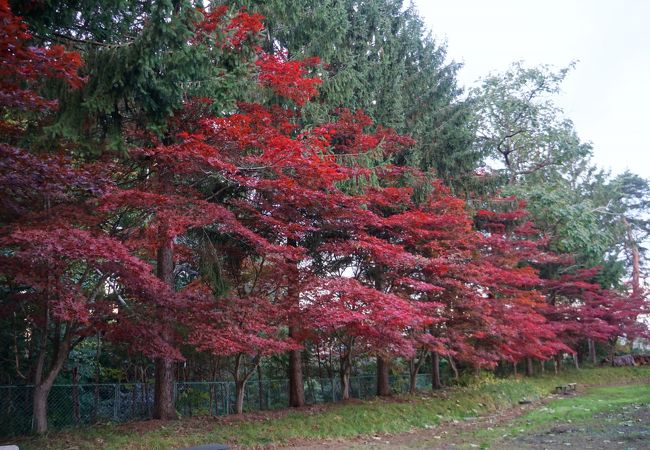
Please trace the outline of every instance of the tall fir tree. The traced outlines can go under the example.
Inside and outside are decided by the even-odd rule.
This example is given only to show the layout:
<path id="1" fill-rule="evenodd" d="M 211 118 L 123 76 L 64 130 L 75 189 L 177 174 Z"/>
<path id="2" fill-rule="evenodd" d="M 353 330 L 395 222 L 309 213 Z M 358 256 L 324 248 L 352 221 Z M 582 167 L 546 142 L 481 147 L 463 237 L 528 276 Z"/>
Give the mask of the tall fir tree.
<path id="1" fill-rule="evenodd" d="M 60 102 L 57 119 L 47 127 L 42 137 L 45 145 L 53 137 L 66 139 L 82 150 L 96 155 L 105 151 L 124 152 L 130 143 L 123 130 L 136 128 L 156 134 L 165 140 L 166 125 L 170 117 L 191 96 L 205 96 L 213 100 L 213 110 L 221 113 L 234 110 L 235 102 L 244 98 L 251 79 L 250 74 L 251 62 L 254 51 L 247 36 L 233 37 L 233 28 L 215 26 L 207 29 L 196 29 L 208 12 L 198 7 L 203 3 L 189 0 L 165 0 L 153 2 L 138 0 L 107 1 L 103 0 L 75 1 L 55 0 L 46 2 L 13 2 L 13 12 L 22 16 L 33 31 L 33 41 L 41 45 L 61 44 L 80 53 L 84 61 L 83 74 L 89 81 L 82 89 L 72 93 L 56 91 Z M 216 40 L 196 39 L 196 34 L 217 33 Z M 234 16 L 236 9 L 221 10 L 223 16 Z M 230 45 L 219 45 L 225 41 Z"/>
<path id="2" fill-rule="evenodd" d="M 323 83 L 318 101 L 307 106 L 303 116 L 307 122 L 316 123 L 328 121 L 338 108 L 361 109 L 378 125 L 392 128 L 400 134 L 411 136 L 417 143 L 393 158 L 397 164 L 415 166 L 425 171 L 432 170 L 456 191 L 463 188 L 481 159 L 481 153 L 472 144 L 474 135 L 471 104 L 461 98 L 462 90 L 458 85 L 456 76 L 461 64 L 448 60 L 446 45 L 435 40 L 412 5 L 407 7 L 402 0 L 374 0 L 370 1 L 348 0 L 293 1 L 285 0 L 238 0 L 238 4 L 265 15 L 264 47 L 267 51 L 286 49 L 290 58 L 320 57 L 323 62 L 321 69 Z"/>

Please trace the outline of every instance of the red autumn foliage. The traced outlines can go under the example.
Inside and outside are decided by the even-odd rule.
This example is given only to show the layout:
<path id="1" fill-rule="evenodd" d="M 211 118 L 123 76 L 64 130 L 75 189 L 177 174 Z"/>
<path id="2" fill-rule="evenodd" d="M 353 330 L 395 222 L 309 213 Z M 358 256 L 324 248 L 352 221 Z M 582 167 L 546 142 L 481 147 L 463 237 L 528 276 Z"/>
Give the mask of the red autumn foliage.
<path id="1" fill-rule="evenodd" d="M 82 64 L 80 56 L 77 52 L 68 52 L 62 46 L 56 45 L 46 48 L 30 46 L 29 42 L 31 35 L 26 25 L 21 18 L 12 14 L 8 0 L 0 0 L 0 108 L 12 108 L 35 111 L 45 108 L 52 108 L 56 106 L 56 100 L 48 100 L 39 95 L 38 88 L 44 78 L 53 78 L 61 80 L 73 88 L 80 88 L 85 80 L 77 73 Z"/>
<path id="2" fill-rule="evenodd" d="M 229 8 L 228 5 L 220 5 L 209 9 L 199 8 L 198 11 L 201 18 L 195 24 L 195 33 L 193 41 L 199 43 L 208 43 L 215 44 L 222 48 L 229 47 L 235 49 L 239 49 L 247 40 L 254 40 L 258 33 L 264 29 L 263 18 L 260 14 L 250 14 L 244 9 L 239 11 L 230 18 L 228 12 Z"/>
<path id="3" fill-rule="evenodd" d="M 603 288 L 594 280 L 601 269 L 597 267 L 569 272 L 551 280 L 545 280 L 542 288 L 546 295 L 550 304 L 554 307 L 549 314 L 550 319 L 557 325 L 565 342 L 569 345 L 575 345 L 581 340 L 587 338 L 599 341 L 605 341 L 616 336 L 626 336 L 630 338 L 647 336 L 648 331 L 642 323 L 637 321 L 638 316 L 647 312 L 646 302 L 642 295 L 627 295 Z"/>
<path id="4" fill-rule="evenodd" d="M 384 162 L 414 143 L 410 138 L 377 126 L 362 111 L 339 110 L 337 120 L 308 129 L 300 128 L 300 107 L 316 95 L 320 80 L 310 73 L 319 60 L 294 61 L 282 54 L 259 54 L 257 84 L 271 94 L 267 104 L 242 103 L 226 116 L 214 116 L 207 99 L 193 98 L 169 120 L 169 131 L 163 140 L 140 130 L 128 130 L 140 145 L 130 150 L 129 161 L 98 160 L 90 164 L 55 152 L 39 155 L 5 144 L 0 144 L 0 248 L 0 271 L 11 292 L 9 309 L 30 304 L 29 321 L 46 334 L 51 321 L 78 340 L 100 331 L 111 339 L 128 342 L 132 350 L 154 358 L 182 359 L 181 342 L 205 353 L 234 358 L 236 383 L 245 382 L 251 372 L 240 373 L 242 361 L 297 349 L 308 339 L 341 351 L 341 377 L 348 383 L 354 354 L 411 358 L 419 351 L 434 351 L 475 367 L 494 367 L 500 360 L 515 362 L 525 358 L 546 359 L 560 352 L 572 352 L 579 340 L 641 335 L 644 331 L 635 319 L 643 310 L 643 299 L 608 291 L 594 283 L 595 269 L 570 273 L 553 280 L 540 279 L 539 266 L 563 261 L 546 250 L 547 241 L 528 219 L 523 204 L 512 198 L 491 201 L 472 216 L 464 203 L 439 182 L 414 169 L 383 164 L 371 168 L 354 159 L 367 153 Z M 38 82 L 44 77 L 60 78 L 73 88 L 81 85 L 78 56 L 55 46 L 46 50 L 27 46 L 28 30 L 9 10 L 6 0 L 0 1 L 2 109 L 38 110 L 55 104 L 38 96 Z M 229 19 L 226 6 L 202 12 L 195 41 L 235 50 L 262 29 L 261 17 L 241 11 Z M 165 283 L 154 275 L 155 259 L 161 248 L 173 251 L 173 266 Z"/>
<path id="5" fill-rule="evenodd" d="M 292 100 L 299 106 L 303 106 L 306 102 L 317 94 L 317 87 L 322 81 L 316 77 L 305 77 L 308 73 L 307 68 L 315 66 L 320 62 L 318 58 L 311 58 L 303 60 L 289 60 L 286 52 L 281 52 L 272 54 L 262 53 L 257 63 L 260 70 L 259 80 L 262 85 L 270 88 L 277 95 Z"/>

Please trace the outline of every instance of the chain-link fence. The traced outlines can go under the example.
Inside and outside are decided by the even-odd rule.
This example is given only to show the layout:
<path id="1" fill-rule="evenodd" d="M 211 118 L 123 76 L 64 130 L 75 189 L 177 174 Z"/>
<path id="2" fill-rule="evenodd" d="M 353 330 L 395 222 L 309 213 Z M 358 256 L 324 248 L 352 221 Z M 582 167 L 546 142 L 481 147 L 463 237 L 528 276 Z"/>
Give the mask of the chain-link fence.
<path id="1" fill-rule="evenodd" d="M 123 422 L 151 418 L 154 396 L 153 384 L 143 383 L 122 384 L 78 384 L 53 386 L 48 399 L 48 425 L 52 430 L 101 422 Z M 236 400 L 235 382 L 178 382 L 175 386 L 176 409 L 180 415 L 188 417 L 199 415 L 225 415 L 234 413 Z M 28 434 L 32 428 L 32 386 L 0 386 L 0 437 Z M 245 386 L 244 411 L 269 410 L 288 406 L 288 380 L 262 380 L 252 379 Z M 342 400 L 341 381 L 337 378 L 313 378 L 305 380 L 305 398 L 307 403 L 316 404 Z M 376 392 L 376 376 L 359 376 L 350 378 L 350 397 L 363 399 L 373 397 Z M 409 390 L 409 375 L 391 377 L 390 382 L 394 392 L 401 394 Z M 431 386 L 431 376 L 423 374 L 417 377 L 417 389 L 424 389 Z"/>

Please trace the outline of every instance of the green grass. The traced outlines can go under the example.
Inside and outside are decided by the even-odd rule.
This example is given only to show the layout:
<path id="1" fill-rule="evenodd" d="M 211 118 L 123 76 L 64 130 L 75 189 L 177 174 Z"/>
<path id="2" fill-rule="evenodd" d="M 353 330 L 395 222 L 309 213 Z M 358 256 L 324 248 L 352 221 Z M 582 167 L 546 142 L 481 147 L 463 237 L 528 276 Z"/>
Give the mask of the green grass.
<path id="1" fill-rule="evenodd" d="M 635 368 L 608 368 L 567 371 L 556 377 L 551 375 L 525 379 L 498 379 L 488 376 L 477 379 L 467 386 L 446 389 L 433 395 L 425 394 L 398 397 L 390 400 L 374 400 L 331 405 L 253 419 L 235 420 L 188 419 L 160 424 L 141 434 L 127 426 L 107 425 L 53 433 L 45 437 L 20 440 L 21 449 L 51 449 L 66 448 L 89 449 L 170 449 L 213 442 L 233 444 L 248 447 L 285 443 L 299 439 L 317 439 L 348 438 L 364 435 L 405 432 L 413 429 L 430 427 L 444 421 L 476 416 L 512 407 L 523 399 L 535 400 L 550 393 L 558 384 L 575 382 L 582 386 L 650 382 L 650 367 Z M 574 399 L 579 406 L 573 407 L 567 402 L 535 413 L 519 427 L 526 429 L 557 417 L 576 417 L 593 414 L 597 407 L 605 407 L 588 395 Z M 625 401 L 626 397 L 614 397 L 616 387 L 612 390 L 612 402 Z M 490 436 L 485 434 L 484 439 L 490 440 Z"/>
<path id="2" fill-rule="evenodd" d="M 587 427 L 592 430 L 599 429 L 603 421 L 602 414 L 616 412 L 629 405 L 640 404 L 650 404 L 650 387 L 646 384 L 632 384 L 622 386 L 592 387 L 583 395 L 575 397 L 561 398 L 548 402 L 542 407 L 534 410 L 510 422 L 506 425 L 492 429 L 478 430 L 474 432 L 474 441 L 482 442 L 481 447 L 488 448 L 494 445 L 500 447 L 498 443 L 503 436 L 514 436 L 535 433 L 558 424 L 570 424 L 574 427 Z"/>
<path id="3" fill-rule="evenodd" d="M 570 420 L 573 422 L 588 419 L 592 419 L 595 414 L 619 409 L 621 406 L 636 403 L 650 404 L 650 387 L 642 385 L 617 386 L 593 388 L 583 396 L 575 397 L 565 400 L 555 400 L 549 403 L 542 408 L 531 412 L 522 419 L 528 427 L 537 427 L 559 421 L 566 422 Z"/>

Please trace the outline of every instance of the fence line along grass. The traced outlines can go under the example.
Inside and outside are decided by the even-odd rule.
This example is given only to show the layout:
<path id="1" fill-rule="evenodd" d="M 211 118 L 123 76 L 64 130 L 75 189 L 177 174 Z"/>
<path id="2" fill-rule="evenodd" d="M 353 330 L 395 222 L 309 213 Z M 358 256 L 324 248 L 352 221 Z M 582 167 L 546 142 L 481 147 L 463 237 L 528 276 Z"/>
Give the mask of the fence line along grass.
<path id="1" fill-rule="evenodd" d="M 381 433 L 397 433 L 419 428 L 431 427 L 444 421 L 473 417 L 512 407 L 523 399 L 535 400 L 550 393 L 557 384 L 575 382 L 582 386 L 634 383 L 650 383 L 650 366 L 634 368 L 611 368 L 572 370 L 556 376 L 549 375 L 530 378 L 518 378 L 498 379 L 488 375 L 468 381 L 467 385 L 449 388 L 435 393 L 425 392 L 412 396 L 402 395 L 389 400 L 375 399 L 342 403 L 303 409 L 245 416 L 236 420 L 232 417 L 217 419 L 195 418 L 169 422 L 144 422 L 141 426 L 125 425 L 105 425 L 58 433 L 39 438 L 24 439 L 20 441 L 21 449 L 53 449 L 74 447 L 80 449 L 171 449 L 216 442 L 248 447 L 287 443 L 295 440 L 344 438 Z"/>
<path id="2" fill-rule="evenodd" d="M 97 384 L 69 384 L 53 386 L 48 401 L 48 422 L 50 430 L 60 430 L 71 427 L 77 427 L 109 422 L 121 423 L 152 418 L 154 391 L 152 383 L 125 383 L 119 384 L 101 383 Z M 176 382 L 174 393 L 176 409 L 180 417 L 229 415 L 235 413 L 235 383 L 230 381 L 209 382 Z M 0 386 L 0 438 L 29 434 L 32 426 L 32 398 L 33 386 Z M 259 380 L 253 379 L 246 384 L 244 410 L 248 412 L 279 409 L 288 406 L 288 379 Z M 338 401 L 342 398 L 341 381 L 337 378 L 312 378 L 305 380 L 305 398 L 309 404 L 319 404 Z M 351 393 L 352 398 L 365 399 L 373 397 L 376 392 L 376 376 L 358 376 L 351 378 Z M 397 393 L 404 393 L 408 388 L 408 374 L 390 378 L 392 390 Z M 422 374 L 417 377 L 417 386 L 424 390 L 431 382 L 431 375 Z"/>

